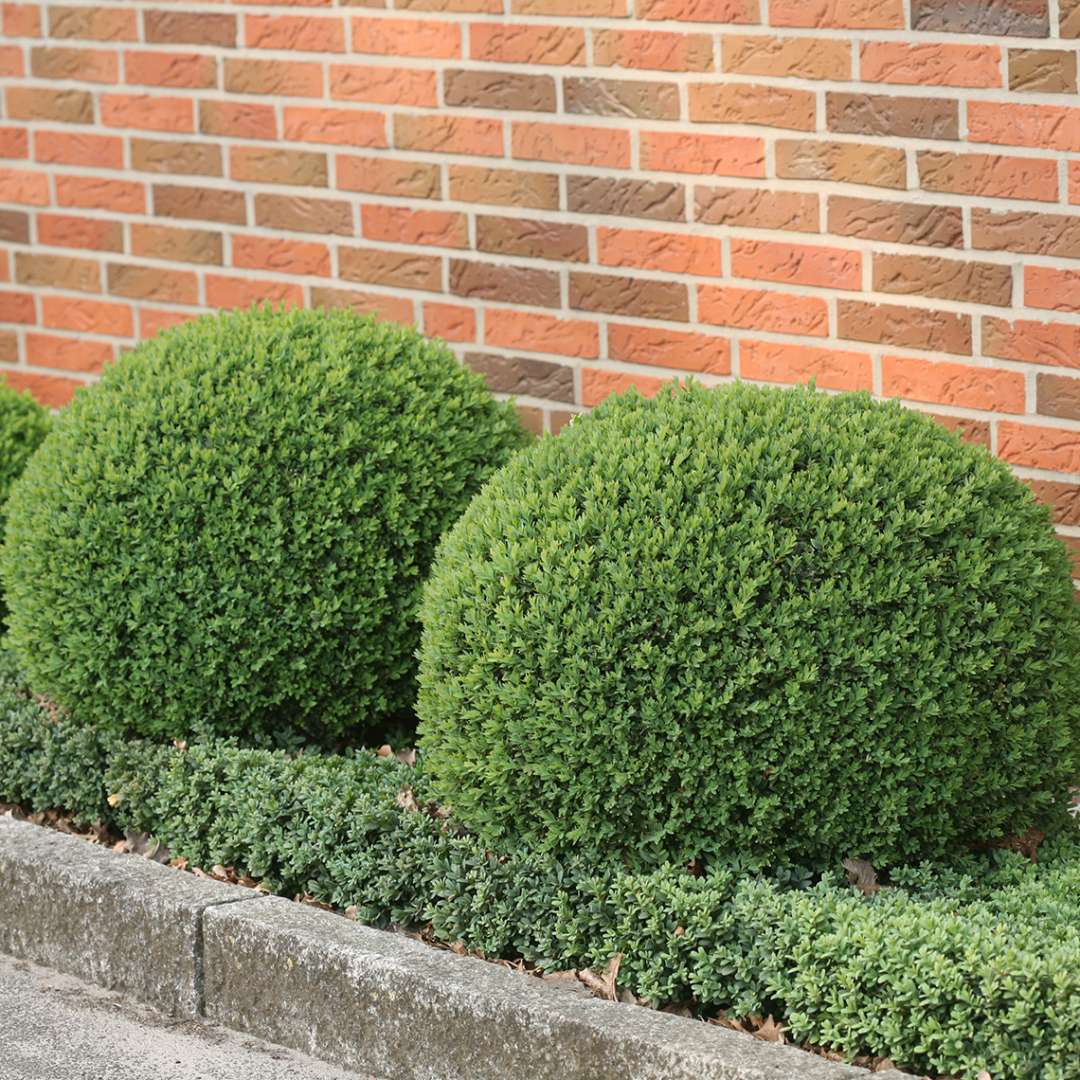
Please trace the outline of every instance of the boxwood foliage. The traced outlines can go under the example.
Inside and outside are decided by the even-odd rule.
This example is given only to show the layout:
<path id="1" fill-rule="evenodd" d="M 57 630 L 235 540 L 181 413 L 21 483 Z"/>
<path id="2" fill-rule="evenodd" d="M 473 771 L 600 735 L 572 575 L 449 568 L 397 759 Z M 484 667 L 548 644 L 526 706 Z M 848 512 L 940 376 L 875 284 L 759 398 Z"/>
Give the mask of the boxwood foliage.
<path id="1" fill-rule="evenodd" d="M 439 537 L 485 480 L 526 438 L 511 405 L 496 402 L 478 377 L 459 366 L 446 348 L 404 328 L 342 312 L 262 309 L 204 318 L 168 331 L 131 352 L 76 398 L 12 493 L 3 574 L 11 601 L 11 639 L 35 687 L 89 721 L 148 735 L 175 737 L 206 730 L 257 740 L 340 737 L 409 709 L 414 698 L 419 588 Z"/>
<path id="2" fill-rule="evenodd" d="M 28 460 L 49 432 L 51 414 L 33 399 L 29 392 L 18 392 L 5 381 L 0 380 L 0 537 L 2 535 L 6 519 L 6 503 L 13 483 L 22 473 Z M 0 599 L 0 620 L 6 614 L 6 604 Z"/>
<path id="3" fill-rule="evenodd" d="M 287 896 L 307 894 L 375 926 L 424 927 L 438 940 L 481 951 L 490 958 L 523 958 L 548 970 L 603 966 L 622 953 L 618 986 L 656 1005 L 683 1002 L 706 1014 L 722 1008 L 735 1017 L 772 1014 L 789 1026 L 792 1039 L 891 1058 L 903 1068 L 973 1080 L 982 1069 L 997 1077 L 1080 1080 L 1080 839 L 1068 822 L 1040 850 L 1037 866 L 1008 851 L 970 853 L 946 867 L 926 864 L 896 871 L 881 892 L 866 898 L 829 871 L 817 880 L 795 867 L 767 871 L 744 859 L 716 860 L 698 876 L 679 865 L 632 872 L 610 861 L 518 850 L 500 854 L 423 810 L 432 792 L 423 772 L 361 750 L 345 756 L 247 749 L 219 741 L 179 749 L 101 733 L 36 704 L 0 655 L 0 802 L 17 802 L 33 810 L 66 807 L 87 823 L 102 817 L 116 828 L 149 832 L 196 867 L 233 866 Z"/>
<path id="4" fill-rule="evenodd" d="M 853 855 L 884 865 L 941 853 L 1036 826 L 1062 804 L 1080 772 L 1080 624 L 1066 556 L 1043 509 L 1006 466 L 917 413 L 863 396 L 737 386 L 615 398 L 511 462 L 477 497 L 442 544 L 424 596 L 419 705 L 421 740 L 437 797 L 492 847 L 617 853 L 635 867 L 740 854 L 826 866 Z"/>

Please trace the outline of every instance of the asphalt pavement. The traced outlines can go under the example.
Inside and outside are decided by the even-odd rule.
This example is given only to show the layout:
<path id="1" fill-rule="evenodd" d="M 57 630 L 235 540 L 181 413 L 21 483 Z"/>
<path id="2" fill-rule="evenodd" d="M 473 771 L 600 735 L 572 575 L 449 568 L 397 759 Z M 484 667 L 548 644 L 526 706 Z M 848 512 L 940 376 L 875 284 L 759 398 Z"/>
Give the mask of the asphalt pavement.
<path id="1" fill-rule="evenodd" d="M 292 1052 L 227 1030 L 190 1021 L 172 1020 L 80 981 L 0 954 L 0 1080 L 376 1080 L 341 1070 Z"/>

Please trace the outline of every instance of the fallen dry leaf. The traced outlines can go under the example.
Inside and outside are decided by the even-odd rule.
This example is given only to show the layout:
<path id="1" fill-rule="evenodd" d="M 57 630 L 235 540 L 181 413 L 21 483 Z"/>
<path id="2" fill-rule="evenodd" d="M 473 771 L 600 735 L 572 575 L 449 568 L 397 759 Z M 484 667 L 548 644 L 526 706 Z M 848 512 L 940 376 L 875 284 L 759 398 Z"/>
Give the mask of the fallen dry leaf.
<path id="1" fill-rule="evenodd" d="M 877 882 L 876 872 L 872 864 L 864 860 L 848 858 L 843 860 L 842 866 L 846 871 L 849 883 L 857 888 L 866 896 L 874 895 L 881 887 Z"/>
<path id="2" fill-rule="evenodd" d="M 411 787 L 404 787 L 396 794 L 395 801 L 399 807 L 407 812 L 416 812 L 420 809 L 414 798 Z"/>
<path id="3" fill-rule="evenodd" d="M 754 1037 L 760 1040 L 774 1043 L 785 1044 L 787 1041 L 785 1037 L 786 1027 L 775 1020 L 770 1013 L 764 1020 L 752 1018 L 759 1021 L 752 1033 Z"/>

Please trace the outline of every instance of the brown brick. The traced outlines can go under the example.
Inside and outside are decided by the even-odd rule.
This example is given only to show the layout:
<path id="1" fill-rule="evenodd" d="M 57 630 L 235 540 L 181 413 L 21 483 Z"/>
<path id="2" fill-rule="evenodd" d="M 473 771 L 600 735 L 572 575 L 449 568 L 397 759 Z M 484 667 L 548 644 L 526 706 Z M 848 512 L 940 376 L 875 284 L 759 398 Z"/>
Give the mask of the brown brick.
<path id="1" fill-rule="evenodd" d="M 144 15 L 145 41 L 154 44 L 187 44 L 215 46 L 229 48 L 236 46 L 237 34 L 237 20 L 235 15 L 191 10 L 147 10 Z"/>
<path id="2" fill-rule="evenodd" d="M 1060 37 L 1067 39 L 1073 39 L 1080 38 L 1080 0 L 1059 0 L 1060 18 Z"/>
<path id="3" fill-rule="evenodd" d="M 239 181 L 326 187 L 328 179 L 326 153 L 247 146 L 230 148 L 230 178 Z"/>
<path id="4" fill-rule="evenodd" d="M 277 118 L 272 105 L 239 100 L 225 101 L 199 101 L 199 131 L 206 135 L 227 136 L 249 139 L 275 139 L 277 134 Z"/>
<path id="5" fill-rule="evenodd" d="M 1011 303 L 1013 287 L 1011 266 L 974 261 L 967 262 L 924 256 L 878 253 L 873 256 L 873 287 L 875 291 L 907 295 L 917 295 L 998 306 L 1007 306 Z"/>
<path id="6" fill-rule="evenodd" d="M 153 209 L 156 216 L 213 221 L 228 224 L 246 224 L 245 194 L 240 191 L 229 191 L 221 189 L 192 187 L 160 184 L 153 186 Z"/>
<path id="7" fill-rule="evenodd" d="M 339 252 L 339 276 L 345 280 L 384 285 L 390 287 L 442 292 L 442 259 L 437 256 L 372 248 L 340 247 Z"/>
<path id="8" fill-rule="evenodd" d="M 567 177 L 567 209 L 572 212 L 616 215 L 666 221 L 684 221 L 686 214 L 686 193 L 684 185 L 666 182 L 626 179 L 597 176 L 572 175 Z"/>
<path id="9" fill-rule="evenodd" d="M 712 225 L 721 225 L 815 233 L 819 231 L 819 197 L 808 192 L 770 191 L 766 189 L 698 186 L 695 189 L 695 220 Z"/>
<path id="10" fill-rule="evenodd" d="M 245 59 L 227 57 L 224 62 L 224 88 L 231 93 L 240 93 L 311 97 L 323 97 L 324 85 L 322 64 L 312 61 L 298 62 L 273 59 Z"/>
<path id="11" fill-rule="evenodd" d="M 160 225 L 132 224 L 132 254 L 143 257 L 182 262 L 188 262 L 212 265 L 221 265 L 223 261 L 223 241 L 220 233 L 196 229 L 187 229 Z"/>
<path id="12" fill-rule="evenodd" d="M 776 174 L 779 178 L 864 184 L 871 186 L 895 188 L 907 188 L 906 154 L 903 149 L 883 146 L 806 139 L 802 140 L 778 140 L 776 144 Z"/>
<path id="13" fill-rule="evenodd" d="M 552 221 L 480 215 L 476 219 L 476 243 L 478 251 L 524 257 L 549 259 L 572 262 L 588 262 L 588 231 L 585 226 Z"/>
<path id="14" fill-rule="evenodd" d="M 438 198 L 441 192 L 441 169 L 439 165 L 396 158 L 378 157 L 353 157 L 338 155 L 336 162 L 336 185 L 339 189 L 366 193 L 417 198 Z"/>
<path id="15" fill-rule="evenodd" d="M 134 41 L 138 39 L 136 12 L 131 9 L 95 7 L 73 7 L 56 5 L 49 8 L 49 35 L 54 38 L 65 38 L 122 41 Z"/>
<path id="16" fill-rule="evenodd" d="M 1057 201 L 1059 182 L 1058 166 L 1054 160 L 981 153 L 955 153 L 947 151 L 920 151 L 916 152 L 920 185 L 924 190 L 976 195 L 992 198 L 1024 198 L 1049 202 Z"/>
<path id="17" fill-rule="evenodd" d="M 1009 89 L 1020 92 L 1077 93 L 1077 56 L 1075 51 L 1032 49 L 1009 49 L 1008 57 Z"/>
<path id="18" fill-rule="evenodd" d="M 547 75 L 531 75 L 503 71 L 450 69 L 443 72 L 444 101 L 447 106 L 546 112 L 555 112 L 557 107 L 555 79 Z"/>
<path id="19" fill-rule="evenodd" d="M 92 95 L 85 91 L 68 89 L 56 90 L 34 87 L 10 86 L 4 91 L 8 118 L 18 120 L 47 120 L 65 123 L 92 123 L 94 116 Z"/>
<path id="20" fill-rule="evenodd" d="M 1080 378 L 1063 375 L 1039 373 L 1037 377 L 1037 412 L 1044 415 L 1076 420 L 1080 419 Z"/>
<path id="21" fill-rule="evenodd" d="M 131 139 L 132 168 L 140 171 L 192 175 L 223 176 L 221 150 L 217 144 L 180 141 L 176 142 L 141 138 Z"/>
<path id="22" fill-rule="evenodd" d="M 1058 481 L 1026 479 L 1023 481 L 1031 488 L 1039 502 L 1043 503 L 1050 507 L 1052 520 L 1057 524 L 1070 525 L 1080 525 L 1080 486 Z"/>
<path id="23" fill-rule="evenodd" d="M 36 78 L 87 81 L 105 83 L 116 83 L 119 78 L 119 65 L 117 53 L 109 50 L 37 46 L 31 49 L 31 72 Z"/>
<path id="24" fill-rule="evenodd" d="M 15 255 L 15 280 L 21 284 L 51 287 L 83 292 L 97 293 L 101 291 L 101 277 L 99 263 L 90 260 L 73 258 L 66 256 L 17 251 Z"/>
<path id="25" fill-rule="evenodd" d="M 649 81 L 594 78 L 568 78 L 562 80 L 566 113 L 664 120 L 678 120 L 681 112 L 678 86 L 673 83 Z"/>
<path id="26" fill-rule="evenodd" d="M 851 42 L 834 38 L 783 36 L 763 34 L 724 34 L 722 38 L 722 68 L 728 73 L 809 79 L 848 80 L 852 72 Z"/>
<path id="27" fill-rule="evenodd" d="M 965 314 L 886 304 L 878 304 L 857 300 L 840 298 L 837 309 L 837 336 L 842 339 L 971 356 L 972 348 L 971 318 Z"/>
<path id="28" fill-rule="evenodd" d="M 559 181 L 557 175 L 537 172 L 526 172 L 510 169 L 450 164 L 448 168 L 449 192 L 451 198 L 458 201 L 536 209 L 559 209 Z"/>
<path id="29" fill-rule="evenodd" d="M 985 446 L 988 450 L 991 446 L 990 425 L 989 421 L 974 420 L 970 418 L 943 414 L 925 413 L 948 430 L 958 432 L 963 441 L 971 444 Z"/>
<path id="30" fill-rule="evenodd" d="M 828 231 L 839 235 L 886 242 L 937 247 L 960 247 L 963 243 L 963 224 L 961 208 L 938 206 L 841 196 L 830 196 L 828 200 L 827 219 Z"/>
<path id="31" fill-rule="evenodd" d="M 689 317 L 688 295 L 686 286 L 681 283 L 585 272 L 571 272 L 569 299 L 571 308 L 595 312 L 686 322 Z"/>
<path id="32" fill-rule="evenodd" d="M 1049 0 L 911 0 L 912 29 L 923 31 L 939 31 L 959 33 L 1035 37 L 1048 37 L 1050 32 Z"/>
<path id="33" fill-rule="evenodd" d="M 198 303 L 198 285 L 196 276 L 193 272 L 117 263 L 110 263 L 107 268 L 109 293 L 133 299 L 180 303 L 192 305 Z"/>
<path id="34" fill-rule="evenodd" d="M 816 95 L 812 92 L 765 84 L 721 83 L 689 85 L 689 119 L 694 122 L 751 124 L 812 132 L 816 126 Z"/>
<path id="35" fill-rule="evenodd" d="M 257 225 L 281 230 L 350 236 L 354 234 L 353 212 L 351 204 L 345 201 L 286 195 L 256 194 L 254 199 L 255 221 Z"/>
<path id="36" fill-rule="evenodd" d="M 7 243 L 29 243 L 29 215 L 22 212 L 10 210 L 0 210 L 0 242 Z"/>
<path id="37" fill-rule="evenodd" d="M 470 352 L 463 357 L 467 366 L 482 375 L 492 392 L 533 397 L 569 403 L 574 403 L 574 380 L 573 369 L 566 365 L 535 359 L 516 357 L 508 357 L 486 353 Z"/>
<path id="38" fill-rule="evenodd" d="M 560 287 L 559 274 L 553 271 L 522 267 L 516 267 L 453 259 L 450 263 L 450 291 L 456 295 L 469 298 L 552 308 L 560 306 Z"/>
<path id="39" fill-rule="evenodd" d="M 1080 258 L 1080 216 L 1024 211 L 993 211 L 976 207 L 972 211 L 971 227 L 973 249 L 1009 251 L 1066 258 Z"/>
<path id="40" fill-rule="evenodd" d="M 311 305 L 315 307 L 336 308 L 351 310 L 361 314 L 371 314 L 387 320 L 407 324 L 414 323 L 414 302 L 411 298 L 313 285 L 311 289 Z"/>
<path id="41" fill-rule="evenodd" d="M 959 138 L 959 102 L 955 99 L 921 97 L 915 98 L 863 93 L 829 92 L 826 96 L 827 127 L 831 131 L 850 134 L 954 140 Z"/>

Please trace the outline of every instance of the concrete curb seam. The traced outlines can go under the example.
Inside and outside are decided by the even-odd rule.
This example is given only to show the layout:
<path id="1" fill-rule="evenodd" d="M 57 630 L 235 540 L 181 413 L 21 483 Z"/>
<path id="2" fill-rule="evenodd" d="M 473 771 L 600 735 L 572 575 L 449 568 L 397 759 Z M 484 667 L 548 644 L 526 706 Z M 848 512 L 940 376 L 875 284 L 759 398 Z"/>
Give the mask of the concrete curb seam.
<path id="1" fill-rule="evenodd" d="M 866 1070 L 831 1062 L 793 1047 L 761 1042 L 725 1028 L 654 1011 L 572 994 L 490 963 L 437 950 L 403 935 L 375 930 L 318 909 L 261 894 L 235 895 L 238 887 L 195 877 L 135 856 L 119 854 L 32 824 L 0 817 L 0 951 L 120 992 L 169 1015 L 205 1019 L 384 1080 L 589 1080 L 866 1080 Z"/>

